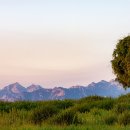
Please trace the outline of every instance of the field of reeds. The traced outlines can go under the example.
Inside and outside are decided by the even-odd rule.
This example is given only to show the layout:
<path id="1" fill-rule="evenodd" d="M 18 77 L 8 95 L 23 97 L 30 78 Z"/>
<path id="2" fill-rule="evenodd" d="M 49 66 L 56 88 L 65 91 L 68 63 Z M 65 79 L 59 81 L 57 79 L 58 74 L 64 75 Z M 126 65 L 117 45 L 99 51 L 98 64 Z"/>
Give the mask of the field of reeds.
<path id="1" fill-rule="evenodd" d="M 62 130 L 115 130 L 130 130 L 130 94 L 122 96 L 121 96 L 117 98 L 106 98 L 98 96 L 92 96 L 77 100 L 64 100 L 44 101 L 40 101 L 34 102 L 28 101 L 6 102 L 1 101 L 0 104 L 0 130 Z"/>

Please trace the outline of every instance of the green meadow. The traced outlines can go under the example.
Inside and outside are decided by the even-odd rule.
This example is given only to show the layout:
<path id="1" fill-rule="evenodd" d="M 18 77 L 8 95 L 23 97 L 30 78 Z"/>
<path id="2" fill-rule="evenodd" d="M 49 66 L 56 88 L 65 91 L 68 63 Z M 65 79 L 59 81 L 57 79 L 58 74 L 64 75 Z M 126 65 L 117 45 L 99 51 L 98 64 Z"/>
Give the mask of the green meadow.
<path id="1" fill-rule="evenodd" d="M 130 94 L 126 94 L 128 95 L 121 96 L 117 98 L 112 98 L 96 96 L 91 96 L 77 100 L 64 100 L 44 101 L 40 101 L 34 102 L 28 101 L 6 102 L 1 101 L 0 104 L 0 130 L 62 130 L 115 130 L 130 130 Z"/>

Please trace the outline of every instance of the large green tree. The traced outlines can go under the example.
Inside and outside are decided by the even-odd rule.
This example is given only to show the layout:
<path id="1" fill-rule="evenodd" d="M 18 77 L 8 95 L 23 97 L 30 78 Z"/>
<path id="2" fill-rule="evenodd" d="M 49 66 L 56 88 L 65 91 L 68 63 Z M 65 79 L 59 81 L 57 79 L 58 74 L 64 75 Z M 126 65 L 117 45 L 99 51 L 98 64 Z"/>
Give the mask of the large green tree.
<path id="1" fill-rule="evenodd" d="M 113 70 L 117 78 L 116 78 L 119 82 L 123 84 L 124 88 L 129 87 L 130 87 L 130 36 L 128 36 L 120 40 L 119 41 L 117 44 L 115 50 L 114 48 L 113 56 L 113 60 L 111 61 Z"/>

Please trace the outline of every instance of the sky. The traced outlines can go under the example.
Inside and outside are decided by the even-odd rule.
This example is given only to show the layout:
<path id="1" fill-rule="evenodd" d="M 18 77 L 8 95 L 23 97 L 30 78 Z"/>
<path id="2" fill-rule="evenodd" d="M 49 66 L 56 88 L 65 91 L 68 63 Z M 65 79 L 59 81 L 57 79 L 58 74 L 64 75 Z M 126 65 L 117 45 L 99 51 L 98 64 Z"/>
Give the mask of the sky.
<path id="1" fill-rule="evenodd" d="M 130 34 L 130 0 L 20 0 L 0 0 L 0 88 L 1 88 L 11 83 L 18 82 L 25 86 L 32 84 L 39 84 L 46 88 L 52 88 L 58 86 L 68 87 L 75 85 L 87 85 L 92 82 L 97 82 L 101 80 L 105 80 L 109 81 L 115 77 L 111 68 L 112 54 L 118 40 Z"/>

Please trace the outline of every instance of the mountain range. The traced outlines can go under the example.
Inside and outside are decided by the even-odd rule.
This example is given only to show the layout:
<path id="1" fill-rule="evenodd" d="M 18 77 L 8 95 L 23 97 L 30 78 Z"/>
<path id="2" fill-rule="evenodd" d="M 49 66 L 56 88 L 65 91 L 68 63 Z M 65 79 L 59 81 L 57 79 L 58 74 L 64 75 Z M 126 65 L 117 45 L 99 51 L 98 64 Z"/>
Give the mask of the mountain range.
<path id="1" fill-rule="evenodd" d="M 86 86 L 73 86 L 69 88 L 60 87 L 56 87 L 51 89 L 43 88 L 42 86 L 33 84 L 26 88 L 17 82 L 9 85 L 0 90 L 0 100 L 5 101 L 22 101 L 20 100 L 33 101 L 50 100 L 55 100 L 72 99 L 78 99 L 89 96 L 93 95 L 97 95 L 105 97 L 117 97 L 121 95 L 126 94 L 130 92 L 130 88 L 129 88 L 125 90 L 122 86 L 122 85 L 117 82 L 113 80 L 109 82 L 103 80 L 101 81 L 96 83 L 94 82 Z"/>

